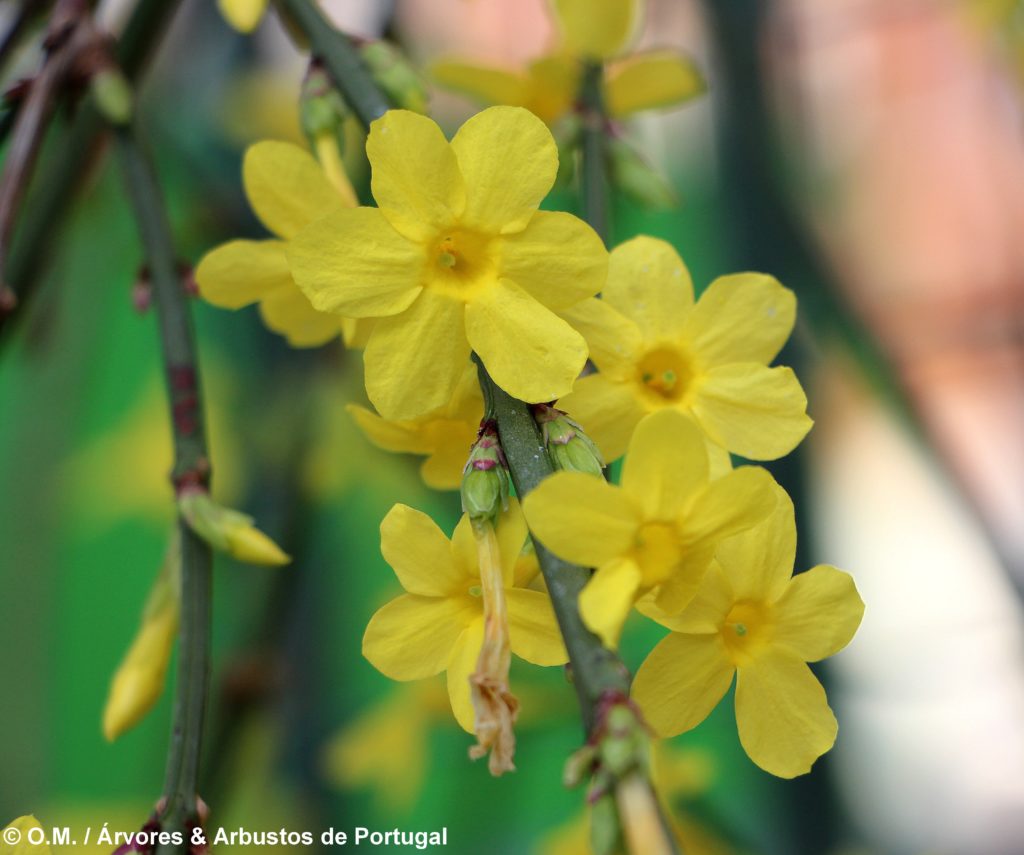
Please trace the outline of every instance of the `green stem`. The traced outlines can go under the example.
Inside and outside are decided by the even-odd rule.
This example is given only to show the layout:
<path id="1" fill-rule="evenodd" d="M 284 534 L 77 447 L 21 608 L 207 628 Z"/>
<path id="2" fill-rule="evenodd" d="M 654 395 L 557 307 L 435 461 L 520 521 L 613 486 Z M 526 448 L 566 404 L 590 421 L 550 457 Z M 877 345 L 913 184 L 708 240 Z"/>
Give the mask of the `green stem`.
<path id="1" fill-rule="evenodd" d="M 630 674 L 617 655 L 602 645 L 601 640 L 584 625 L 577 606 L 578 596 L 591 577 L 589 569 L 562 560 L 546 549 L 542 543 L 534 539 L 538 559 L 570 659 L 573 680 L 579 700 L 586 734 L 591 735 L 598 723 L 597 716 L 602 699 L 611 695 L 627 696 L 629 691 Z M 540 432 L 529 405 L 510 396 L 493 381 L 479 360 L 478 370 L 487 408 L 487 414 L 497 422 L 499 437 L 517 493 L 521 499 L 554 471 Z"/>
<path id="2" fill-rule="evenodd" d="M 391 108 L 391 104 L 378 87 L 350 38 L 340 32 L 327 21 L 317 6 L 309 0 L 277 0 L 277 4 L 282 13 L 290 18 L 308 38 L 312 48 L 312 53 L 323 62 L 338 88 L 363 125 L 368 128 L 372 121 L 381 116 Z"/>
<path id="3" fill-rule="evenodd" d="M 175 457 L 172 479 L 176 487 L 191 486 L 206 489 L 210 477 L 199 385 L 197 356 L 187 298 L 179 273 L 170 230 L 152 164 L 129 128 L 120 128 L 116 136 L 118 153 L 148 262 L 158 322 L 170 404 Z M 162 845 L 157 853 L 186 852 L 190 830 L 197 822 L 197 787 L 206 701 L 209 683 L 212 582 L 212 555 L 210 546 L 196 535 L 179 514 L 178 524 L 181 534 L 181 613 L 177 683 L 164 791 L 166 801 L 159 815 L 163 830 L 183 832 L 185 846 Z"/>
<path id="4" fill-rule="evenodd" d="M 609 224 L 608 207 L 609 199 L 607 134 L 608 119 L 605 107 L 602 88 L 604 69 L 601 63 L 594 62 L 586 64 L 580 93 L 580 106 L 583 120 L 581 178 L 582 211 L 584 218 L 607 244 L 609 237 Z"/>
<path id="5" fill-rule="evenodd" d="M 53 245 L 77 190 L 89 172 L 88 165 L 106 126 L 92 102 L 85 101 L 70 130 L 52 139 L 53 149 L 46 152 L 37 170 L 38 182 L 21 209 L 10 254 L 5 259 L 1 278 L 10 295 L 12 306 L 6 310 L 0 303 L 0 343 L 5 338 L 3 334 L 17 314 L 21 314 L 44 265 L 50 257 L 49 247 Z M 117 63 L 129 81 L 134 81 L 143 73 L 147 59 L 152 53 L 178 5 L 174 0 L 139 0 L 114 51 Z"/>

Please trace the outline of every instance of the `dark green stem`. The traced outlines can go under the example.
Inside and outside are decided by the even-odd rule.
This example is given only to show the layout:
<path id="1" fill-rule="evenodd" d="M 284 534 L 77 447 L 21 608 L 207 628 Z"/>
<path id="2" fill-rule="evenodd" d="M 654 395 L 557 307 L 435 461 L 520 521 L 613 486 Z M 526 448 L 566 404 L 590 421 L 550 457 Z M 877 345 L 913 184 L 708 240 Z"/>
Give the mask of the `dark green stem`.
<path id="1" fill-rule="evenodd" d="M 563 561 L 534 539 L 538 559 L 570 659 L 573 680 L 579 699 L 585 730 L 589 737 L 598 723 L 597 716 L 602 699 L 612 696 L 627 696 L 629 691 L 630 674 L 617 655 L 603 646 L 599 638 L 583 624 L 577 605 L 579 594 L 592 577 L 589 569 Z M 478 369 L 489 416 L 497 422 L 499 437 L 517 493 L 521 499 L 554 471 L 540 432 L 529 405 L 510 396 L 494 383 L 479 360 Z"/>
<path id="2" fill-rule="evenodd" d="M 121 128 L 116 135 L 118 154 L 144 246 L 159 326 L 170 405 L 175 454 L 172 480 L 177 488 L 207 489 L 210 469 L 207 453 L 199 384 L 197 355 L 187 297 L 178 269 L 171 233 L 152 164 L 130 128 Z M 205 710 L 209 684 L 212 582 L 212 550 L 179 515 L 178 525 L 181 533 L 181 613 L 177 683 L 164 791 L 165 803 L 159 815 L 163 830 L 183 832 L 186 846 L 160 846 L 158 853 L 186 852 L 190 828 L 197 823 L 197 787 Z"/>
<path id="3" fill-rule="evenodd" d="M 609 200 L 607 135 L 608 131 L 608 119 L 605 107 L 602 88 L 604 69 L 600 62 L 591 62 L 585 66 L 580 95 L 580 106 L 583 124 L 581 164 L 581 201 L 583 217 L 607 244 L 609 237 L 608 204 Z"/>
<path id="4" fill-rule="evenodd" d="M 0 302 L 0 339 L 16 314 L 21 314 L 43 266 L 52 254 L 47 250 L 54 242 L 78 188 L 89 172 L 88 166 L 106 126 L 91 101 L 85 101 L 69 131 L 54 138 L 37 171 L 39 179 L 20 212 L 10 255 L 3 260 L 2 281 L 9 291 L 13 304 L 7 311 Z M 174 0 L 139 0 L 115 49 L 115 60 L 130 82 L 139 77 L 178 5 Z"/>
<path id="5" fill-rule="evenodd" d="M 379 89 L 351 40 L 331 25 L 312 0 L 277 0 L 278 7 L 308 38 L 312 48 L 312 53 L 323 62 L 339 90 L 363 125 L 368 128 L 372 121 L 384 114 L 391 106 L 388 100 Z"/>

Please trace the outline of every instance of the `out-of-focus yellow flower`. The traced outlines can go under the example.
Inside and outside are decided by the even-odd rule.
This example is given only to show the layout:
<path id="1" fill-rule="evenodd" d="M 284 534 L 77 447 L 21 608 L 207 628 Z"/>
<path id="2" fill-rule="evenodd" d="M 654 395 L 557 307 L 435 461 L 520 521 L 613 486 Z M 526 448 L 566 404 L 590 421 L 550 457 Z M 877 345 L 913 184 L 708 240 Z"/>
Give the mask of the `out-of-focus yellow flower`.
<path id="1" fill-rule="evenodd" d="M 215 503 L 206 491 L 201 489 L 187 489 L 178 496 L 178 505 L 182 515 L 194 532 L 216 549 L 242 562 L 258 565 L 277 566 L 288 564 L 292 560 L 275 542 L 253 525 L 254 520 L 251 516 Z"/>
<path id="2" fill-rule="evenodd" d="M 627 0 L 555 0 L 554 9 L 561 33 L 561 42 L 553 52 L 534 61 L 521 71 L 506 70 L 453 59 L 440 61 L 432 66 L 432 76 L 442 85 L 462 93 L 484 104 L 503 104 L 525 107 L 551 126 L 573 110 L 578 100 L 585 62 L 609 60 L 622 52 L 634 31 L 638 4 Z M 643 110 L 668 107 L 683 103 L 704 92 L 706 85 L 700 72 L 688 57 L 672 50 L 654 50 L 621 57 L 605 66 L 603 83 L 605 104 L 610 116 L 619 119 Z"/>
<path id="3" fill-rule="evenodd" d="M 447 715 L 448 701 L 446 692 L 435 679 L 415 685 L 396 687 L 379 703 L 366 710 L 331 741 L 324 750 L 324 771 L 329 780 L 348 789 L 364 787 L 372 790 L 383 812 L 405 812 L 412 806 L 423 787 L 426 775 L 429 731 L 441 714 Z"/>
<path id="4" fill-rule="evenodd" d="M 285 336 L 294 347 L 318 346 L 343 333 L 347 344 L 358 347 L 360 334 L 354 321 L 316 310 L 296 286 L 289 269 L 286 253 L 289 243 L 304 226 L 336 209 L 342 209 L 355 203 L 350 188 L 343 195 L 310 153 L 291 143 L 264 141 L 248 147 L 243 162 L 243 184 L 252 208 L 266 228 L 279 238 L 259 241 L 234 240 L 213 249 L 202 258 L 194 274 L 203 299 L 221 308 L 236 309 L 258 302 L 262 319 L 268 328 Z M 341 166 L 331 161 L 330 165 L 336 175 Z"/>
<path id="5" fill-rule="evenodd" d="M 475 365 L 468 363 L 465 373 L 449 402 L 442 408 L 415 419 L 388 421 L 357 404 L 348 404 L 347 409 L 369 440 L 379 447 L 388 451 L 428 456 L 419 470 L 426 485 L 439 490 L 454 490 L 459 488 L 469 451 L 476 437 L 483 414 L 483 402 Z"/>
<path id="6" fill-rule="evenodd" d="M 586 337 L 597 372 L 579 380 L 573 392 L 558 403 L 585 426 L 609 461 L 624 453 L 633 430 L 644 414 L 669 409 L 682 413 L 698 425 L 712 444 L 751 459 L 775 459 L 794 449 L 813 424 L 806 414 L 806 395 L 790 367 L 768 367 L 789 336 L 795 320 L 796 300 L 793 293 L 767 274 L 745 273 L 720 277 L 712 283 L 695 304 L 690 274 L 674 249 L 664 241 L 642 235 L 617 247 L 611 254 L 608 281 L 601 300 L 589 300 L 562 313 Z"/>
<path id="7" fill-rule="evenodd" d="M 531 530 L 549 549 L 566 560 L 598 569 L 579 597 L 582 620 L 611 647 L 616 646 L 623 625 L 635 601 L 651 592 L 656 603 L 669 614 L 681 610 L 693 598 L 721 539 L 759 523 L 772 511 L 775 501 L 774 479 L 761 467 L 742 467 L 711 482 L 704 440 L 695 426 L 678 412 L 669 409 L 649 416 L 637 426 L 623 469 L 621 488 L 582 472 L 556 472 L 524 498 L 524 511 Z"/>
<path id="8" fill-rule="evenodd" d="M 242 33 L 252 32 L 260 22 L 268 6 L 268 0 L 218 0 L 218 6 L 223 16 L 232 27 Z"/>
<path id="9" fill-rule="evenodd" d="M 372 124 L 367 144 L 376 208 L 340 209 L 307 225 L 289 244 L 288 257 L 295 280 L 319 310 L 379 319 L 370 334 L 365 353 L 366 387 L 370 400 L 385 419 L 413 419 L 445 406 L 463 374 L 472 349 L 480 356 L 494 380 L 511 395 L 533 404 L 568 393 L 587 356 L 584 339 L 555 313 L 595 294 L 605 282 L 607 255 L 603 243 L 590 227 L 570 214 L 536 210 L 554 181 L 558 161 L 555 143 L 545 125 L 524 109 L 500 107 L 488 109 L 467 121 L 449 144 L 434 121 L 407 111 L 390 111 Z"/>
<path id="10" fill-rule="evenodd" d="M 76 505 L 76 518 L 90 523 L 113 524 L 125 519 L 149 518 L 162 524 L 172 521 L 174 516 L 173 490 L 168 476 L 173 460 L 172 436 L 168 421 L 166 395 L 159 379 L 153 378 L 135 393 L 134 402 L 115 424 L 89 441 L 71 460 L 66 470 Z M 204 370 L 204 388 L 211 393 L 206 396 L 206 412 L 211 455 L 216 464 L 215 490 L 219 498 L 229 502 L 240 494 L 242 470 L 235 445 L 221 441 L 233 434 L 225 419 L 231 395 L 231 377 L 221 370 Z M 132 478 L 124 478 L 124 472 L 131 472 Z"/>
<path id="11" fill-rule="evenodd" d="M 449 541 L 429 516 L 403 505 L 395 505 L 381 524 L 381 551 L 407 592 L 384 606 L 371 619 L 363 639 L 363 654 L 377 669 L 392 679 L 403 681 L 425 679 L 446 670 L 449 697 L 456 720 L 467 732 L 474 733 L 474 708 L 471 700 L 470 677 L 474 672 L 484 639 L 484 617 L 477 546 L 469 519 L 464 514 Z M 513 499 L 497 525 L 497 540 L 505 587 L 504 593 L 512 653 L 536 665 L 559 665 L 568 660 L 547 595 L 521 587 L 527 580 L 513 576 L 528 531 L 517 502 Z"/>
<path id="12" fill-rule="evenodd" d="M 111 682 L 103 715 L 103 730 L 106 740 L 112 741 L 137 724 L 149 711 L 158 700 L 165 686 L 166 674 L 178 628 L 180 612 L 180 542 L 176 533 L 171 539 L 163 564 L 148 597 L 139 629 Z"/>
<path id="13" fill-rule="evenodd" d="M 48 843 L 35 841 L 45 841 L 46 837 L 45 831 L 34 816 L 27 815 L 15 819 L 0 832 L 0 855 L 51 855 L 52 850 Z"/>
<path id="14" fill-rule="evenodd" d="M 765 771 L 786 779 L 808 772 L 815 760 L 833 746 L 838 728 L 822 687 L 806 664 L 835 654 L 849 643 L 860 623 L 865 608 L 850 575 L 824 564 L 792 577 L 796 549 L 796 530 L 792 503 L 780 488 L 775 513 L 756 527 L 723 542 L 695 600 L 675 618 L 653 612 L 649 614 L 673 631 L 657 645 L 638 671 L 632 692 L 647 720 L 661 735 L 671 736 L 698 726 L 719 702 L 737 674 L 735 708 L 740 741 L 750 758 Z"/>

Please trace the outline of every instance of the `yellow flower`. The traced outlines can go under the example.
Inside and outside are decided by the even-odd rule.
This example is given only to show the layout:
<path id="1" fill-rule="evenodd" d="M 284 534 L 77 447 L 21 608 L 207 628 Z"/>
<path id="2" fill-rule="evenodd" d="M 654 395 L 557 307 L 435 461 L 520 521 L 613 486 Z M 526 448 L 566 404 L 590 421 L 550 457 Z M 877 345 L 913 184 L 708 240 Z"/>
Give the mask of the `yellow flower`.
<path id="1" fill-rule="evenodd" d="M 0 855 L 51 855 L 53 849 L 46 843 L 36 842 L 46 840 L 46 833 L 34 816 L 26 815 L 13 820 L 0 834 Z"/>
<path id="2" fill-rule="evenodd" d="M 722 543 L 700 591 L 689 607 L 676 617 L 651 614 L 673 631 L 657 645 L 637 673 L 632 694 L 659 735 L 671 736 L 695 727 L 712 711 L 737 675 L 735 709 L 740 741 L 748 755 L 759 767 L 779 777 L 791 778 L 809 771 L 814 761 L 833 746 L 838 728 L 821 684 L 805 664 L 833 655 L 849 643 L 861 621 L 864 605 L 849 574 L 825 564 L 791 577 L 796 549 L 796 530 L 791 500 L 780 490 L 775 512 L 758 526 Z"/>
<path id="3" fill-rule="evenodd" d="M 139 629 L 127 653 L 116 671 L 111 683 L 103 715 L 103 732 L 106 739 L 112 741 L 138 723 L 151 709 L 163 692 L 167 670 L 177 633 L 180 613 L 180 541 L 176 532 L 172 537 L 164 562 L 148 597 Z"/>
<path id="4" fill-rule="evenodd" d="M 268 5 L 268 0 L 218 0 L 218 6 L 223 16 L 232 27 L 242 33 L 248 33 L 254 30 L 262 18 Z"/>
<path id="5" fill-rule="evenodd" d="M 370 787 L 385 813 L 405 812 L 411 808 L 423 788 L 426 777 L 430 730 L 441 712 L 447 715 L 447 695 L 438 681 L 432 680 L 412 687 L 397 687 L 381 701 L 362 713 L 330 741 L 324 752 L 324 770 L 330 780 L 345 788 Z"/>
<path id="6" fill-rule="evenodd" d="M 556 145 L 545 125 L 524 109 L 500 107 L 487 110 L 466 121 L 449 145 L 433 120 L 407 111 L 390 111 L 372 124 L 366 148 L 372 168 L 372 189 L 379 208 L 340 209 L 311 223 L 290 242 L 288 255 L 294 277 L 316 308 L 357 317 L 378 317 L 365 350 L 366 386 L 370 400 L 385 419 L 413 419 L 447 404 L 474 349 L 496 382 L 511 395 L 535 404 L 569 392 L 588 355 L 584 339 L 554 312 L 593 296 L 605 282 L 608 256 L 600 239 L 585 223 L 569 214 L 536 210 L 553 183 L 557 167 Z"/>
<path id="7" fill-rule="evenodd" d="M 427 455 L 419 471 L 426 485 L 439 490 L 454 490 L 459 489 L 470 448 L 475 440 L 483 414 L 483 403 L 475 365 L 468 363 L 466 370 L 450 401 L 442 408 L 411 420 L 386 420 L 365 408 L 354 404 L 348 404 L 347 409 L 369 440 L 379 447 L 388 451 Z"/>
<path id="8" fill-rule="evenodd" d="M 674 249 L 663 241 L 642 235 L 617 247 L 611 254 L 608 281 L 601 301 L 590 300 L 562 313 L 588 339 L 591 357 L 599 372 L 580 379 L 572 393 L 557 404 L 585 426 L 609 461 L 624 453 L 634 427 L 645 414 L 669 408 L 687 414 L 718 447 L 751 459 L 775 459 L 793 450 L 813 424 L 806 414 L 806 395 L 789 367 L 767 367 L 788 338 L 795 320 L 796 297 L 769 275 L 749 273 L 718 277 L 694 304 L 690 274 Z"/>
<path id="9" fill-rule="evenodd" d="M 635 601 L 650 592 L 660 609 L 673 614 L 685 607 L 693 597 L 721 539 L 757 524 L 770 513 L 776 501 L 773 478 L 761 467 L 742 467 L 710 482 L 708 458 L 703 437 L 688 419 L 671 409 L 644 418 L 635 431 L 623 469 L 621 488 L 584 473 L 559 471 L 545 480 L 524 500 L 524 511 L 531 530 L 548 548 L 565 560 L 597 568 L 594 576 L 581 593 L 579 603 L 582 620 L 610 646 L 616 646 L 621 628 Z"/>
<path id="10" fill-rule="evenodd" d="M 638 3 L 627 0 L 555 0 L 555 11 L 562 35 L 561 42 L 553 52 L 532 62 L 522 71 L 513 71 L 456 60 L 439 61 L 432 68 L 432 75 L 439 83 L 485 104 L 505 104 L 527 108 L 551 126 L 573 110 L 578 100 L 584 62 L 606 60 L 622 52 L 635 28 Z M 607 112 L 614 118 L 621 118 L 643 110 L 667 107 L 682 103 L 702 93 L 706 87 L 703 78 L 691 60 L 682 54 L 668 50 L 652 50 L 623 57 L 608 64 L 604 69 L 603 94 Z"/>
<path id="11" fill-rule="evenodd" d="M 357 346 L 359 333 L 353 321 L 315 310 L 296 286 L 289 271 L 286 252 L 289 243 L 305 224 L 335 209 L 354 206 L 354 199 L 342 195 L 313 157 L 303 149 L 290 143 L 263 141 L 248 147 L 243 161 L 243 183 L 252 208 L 266 228 L 280 238 L 260 241 L 234 240 L 213 249 L 203 257 L 195 271 L 195 278 L 204 299 L 221 308 L 236 309 L 258 302 L 262 319 L 268 328 L 285 336 L 292 347 L 320 346 L 344 332 L 347 344 Z"/>
<path id="12" fill-rule="evenodd" d="M 449 542 L 429 516 L 401 504 L 394 506 L 381 524 L 381 551 L 407 592 L 384 606 L 372 617 L 363 639 L 363 654 L 376 668 L 390 678 L 402 681 L 424 679 L 446 670 L 449 697 L 456 720 L 467 732 L 474 733 L 474 709 L 471 699 L 470 676 L 474 673 L 484 638 L 484 617 L 477 546 L 468 517 L 464 515 Z M 512 653 L 536 665 L 559 665 L 568 660 L 548 597 L 542 593 L 521 587 L 526 581 L 513 575 L 527 532 L 517 501 L 511 500 L 509 510 L 501 516 L 496 532 L 506 588 L 505 596 Z"/>

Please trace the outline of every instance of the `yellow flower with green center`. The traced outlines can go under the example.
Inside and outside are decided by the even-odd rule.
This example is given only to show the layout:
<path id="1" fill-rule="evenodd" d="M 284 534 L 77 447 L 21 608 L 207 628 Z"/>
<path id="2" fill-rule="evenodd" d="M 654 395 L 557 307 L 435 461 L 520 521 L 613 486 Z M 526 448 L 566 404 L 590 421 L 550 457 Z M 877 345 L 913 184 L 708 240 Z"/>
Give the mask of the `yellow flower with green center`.
<path id="1" fill-rule="evenodd" d="M 645 418 L 636 429 L 624 464 L 620 488 L 583 472 L 558 472 L 546 479 L 524 499 L 524 511 L 531 530 L 546 547 L 565 560 L 596 568 L 596 572 L 579 597 L 582 620 L 610 646 L 616 646 L 622 627 L 634 603 L 648 593 L 662 610 L 673 614 L 684 608 L 695 594 L 721 540 L 760 522 L 775 506 L 775 482 L 761 467 L 743 467 L 710 481 L 709 464 L 703 436 L 686 417 L 673 410 L 665 410 Z"/>
<path id="2" fill-rule="evenodd" d="M 340 209 L 311 223 L 291 241 L 288 253 L 293 277 L 317 309 L 358 317 L 378 317 L 365 350 L 366 388 L 370 400 L 384 419 L 413 419 L 447 404 L 474 349 L 496 382 L 511 395 L 531 403 L 549 401 L 568 392 L 587 359 L 584 339 L 555 313 L 595 294 L 604 285 L 608 257 L 601 239 L 584 222 L 566 213 L 537 211 L 554 180 L 558 159 L 554 141 L 544 124 L 524 109 L 496 106 L 468 119 L 449 144 L 434 121 L 409 111 L 390 111 L 372 124 L 366 148 L 372 168 L 372 192 L 380 208 Z"/>
<path id="3" fill-rule="evenodd" d="M 363 640 L 363 655 L 386 676 L 401 681 L 424 679 L 446 670 L 449 697 L 456 720 L 467 732 L 474 732 L 474 709 L 471 699 L 470 676 L 474 673 L 484 638 L 484 616 L 478 550 L 469 519 L 464 514 L 449 541 L 429 516 L 401 504 L 394 506 L 381 524 L 381 551 L 407 592 L 379 609 L 368 624 Z M 523 587 L 530 579 L 516 577 L 518 559 L 528 532 L 517 502 L 513 499 L 497 525 L 497 544 L 505 587 L 504 594 L 512 653 L 536 665 L 560 665 L 568 660 L 548 596 Z"/>
<path id="4" fill-rule="evenodd" d="M 673 618 L 650 611 L 650 615 L 673 631 L 655 647 L 636 675 L 632 692 L 649 723 L 664 737 L 697 727 L 724 696 L 736 674 L 735 710 L 740 741 L 750 758 L 764 770 L 787 779 L 808 772 L 815 760 L 833 746 L 838 728 L 822 686 L 805 663 L 830 657 L 848 644 L 861 622 L 864 605 L 849 574 L 824 564 L 792 577 L 796 548 L 796 530 L 791 500 L 780 490 L 775 512 L 759 525 L 722 543 L 699 593 L 687 609 Z"/>
<path id="5" fill-rule="evenodd" d="M 295 284 L 288 267 L 286 247 L 304 225 L 335 209 L 355 206 L 354 197 L 331 182 L 321 165 L 305 150 L 290 143 L 263 141 L 249 147 L 243 161 L 243 181 L 247 197 L 258 218 L 279 239 L 263 240 L 233 240 L 208 252 L 196 267 L 195 278 L 204 299 L 221 308 L 236 309 L 258 302 L 262 319 L 268 328 L 285 336 L 292 347 L 320 346 L 342 333 L 350 346 L 359 346 L 366 329 L 358 329 L 355 321 L 316 310 Z"/>
<path id="6" fill-rule="evenodd" d="M 412 420 L 386 420 L 362 406 L 349 404 L 347 409 L 369 440 L 382 449 L 394 452 L 427 455 L 419 471 L 426 485 L 439 490 L 459 490 L 469 450 L 476 438 L 484 408 L 475 365 L 468 363 L 466 371 L 459 383 L 451 400 L 441 409 Z"/>
<path id="7" fill-rule="evenodd" d="M 611 253 L 608 281 L 600 301 L 590 300 L 562 313 L 586 337 L 597 372 L 579 380 L 572 393 L 557 404 L 584 425 L 609 461 L 624 453 L 633 429 L 644 415 L 667 409 L 681 412 L 696 423 L 712 444 L 750 459 L 775 459 L 793 450 L 813 425 L 806 413 L 807 399 L 794 372 L 788 367 L 768 367 L 789 336 L 795 322 L 796 296 L 770 276 L 750 272 L 720 277 L 694 302 L 691 277 L 675 250 L 663 240 L 642 236 L 620 245 Z"/>
<path id="8" fill-rule="evenodd" d="M 243 33 L 252 32 L 260 22 L 268 6 L 268 0 L 218 0 L 218 6 L 225 20 L 236 30 Z"/>
<path id="9" fill-rule="evenodd" d="M 635 29 L 638 3 L 627 0 L 556 0 L 554 8 L 562 39 L 554 51 L 532 62 L 521 71 L 496 68 L 453 59 L 438 62 L 431 68 L 432 76 L 442 85 L 464 94 L 483 104 L 502 104 L 525 107 L 551 126 L 573 111 L 579 97 L 584 62 L 612 59 L 622 53 Z M 616 58 L 604 68 L 603 95 L 607 111 L 614 118 L 622 118 L 640 111 L 675 106 L 704 93 L 706 87 L 703 77 L 689 57 L 670 50 L 653 50 Z"/>

